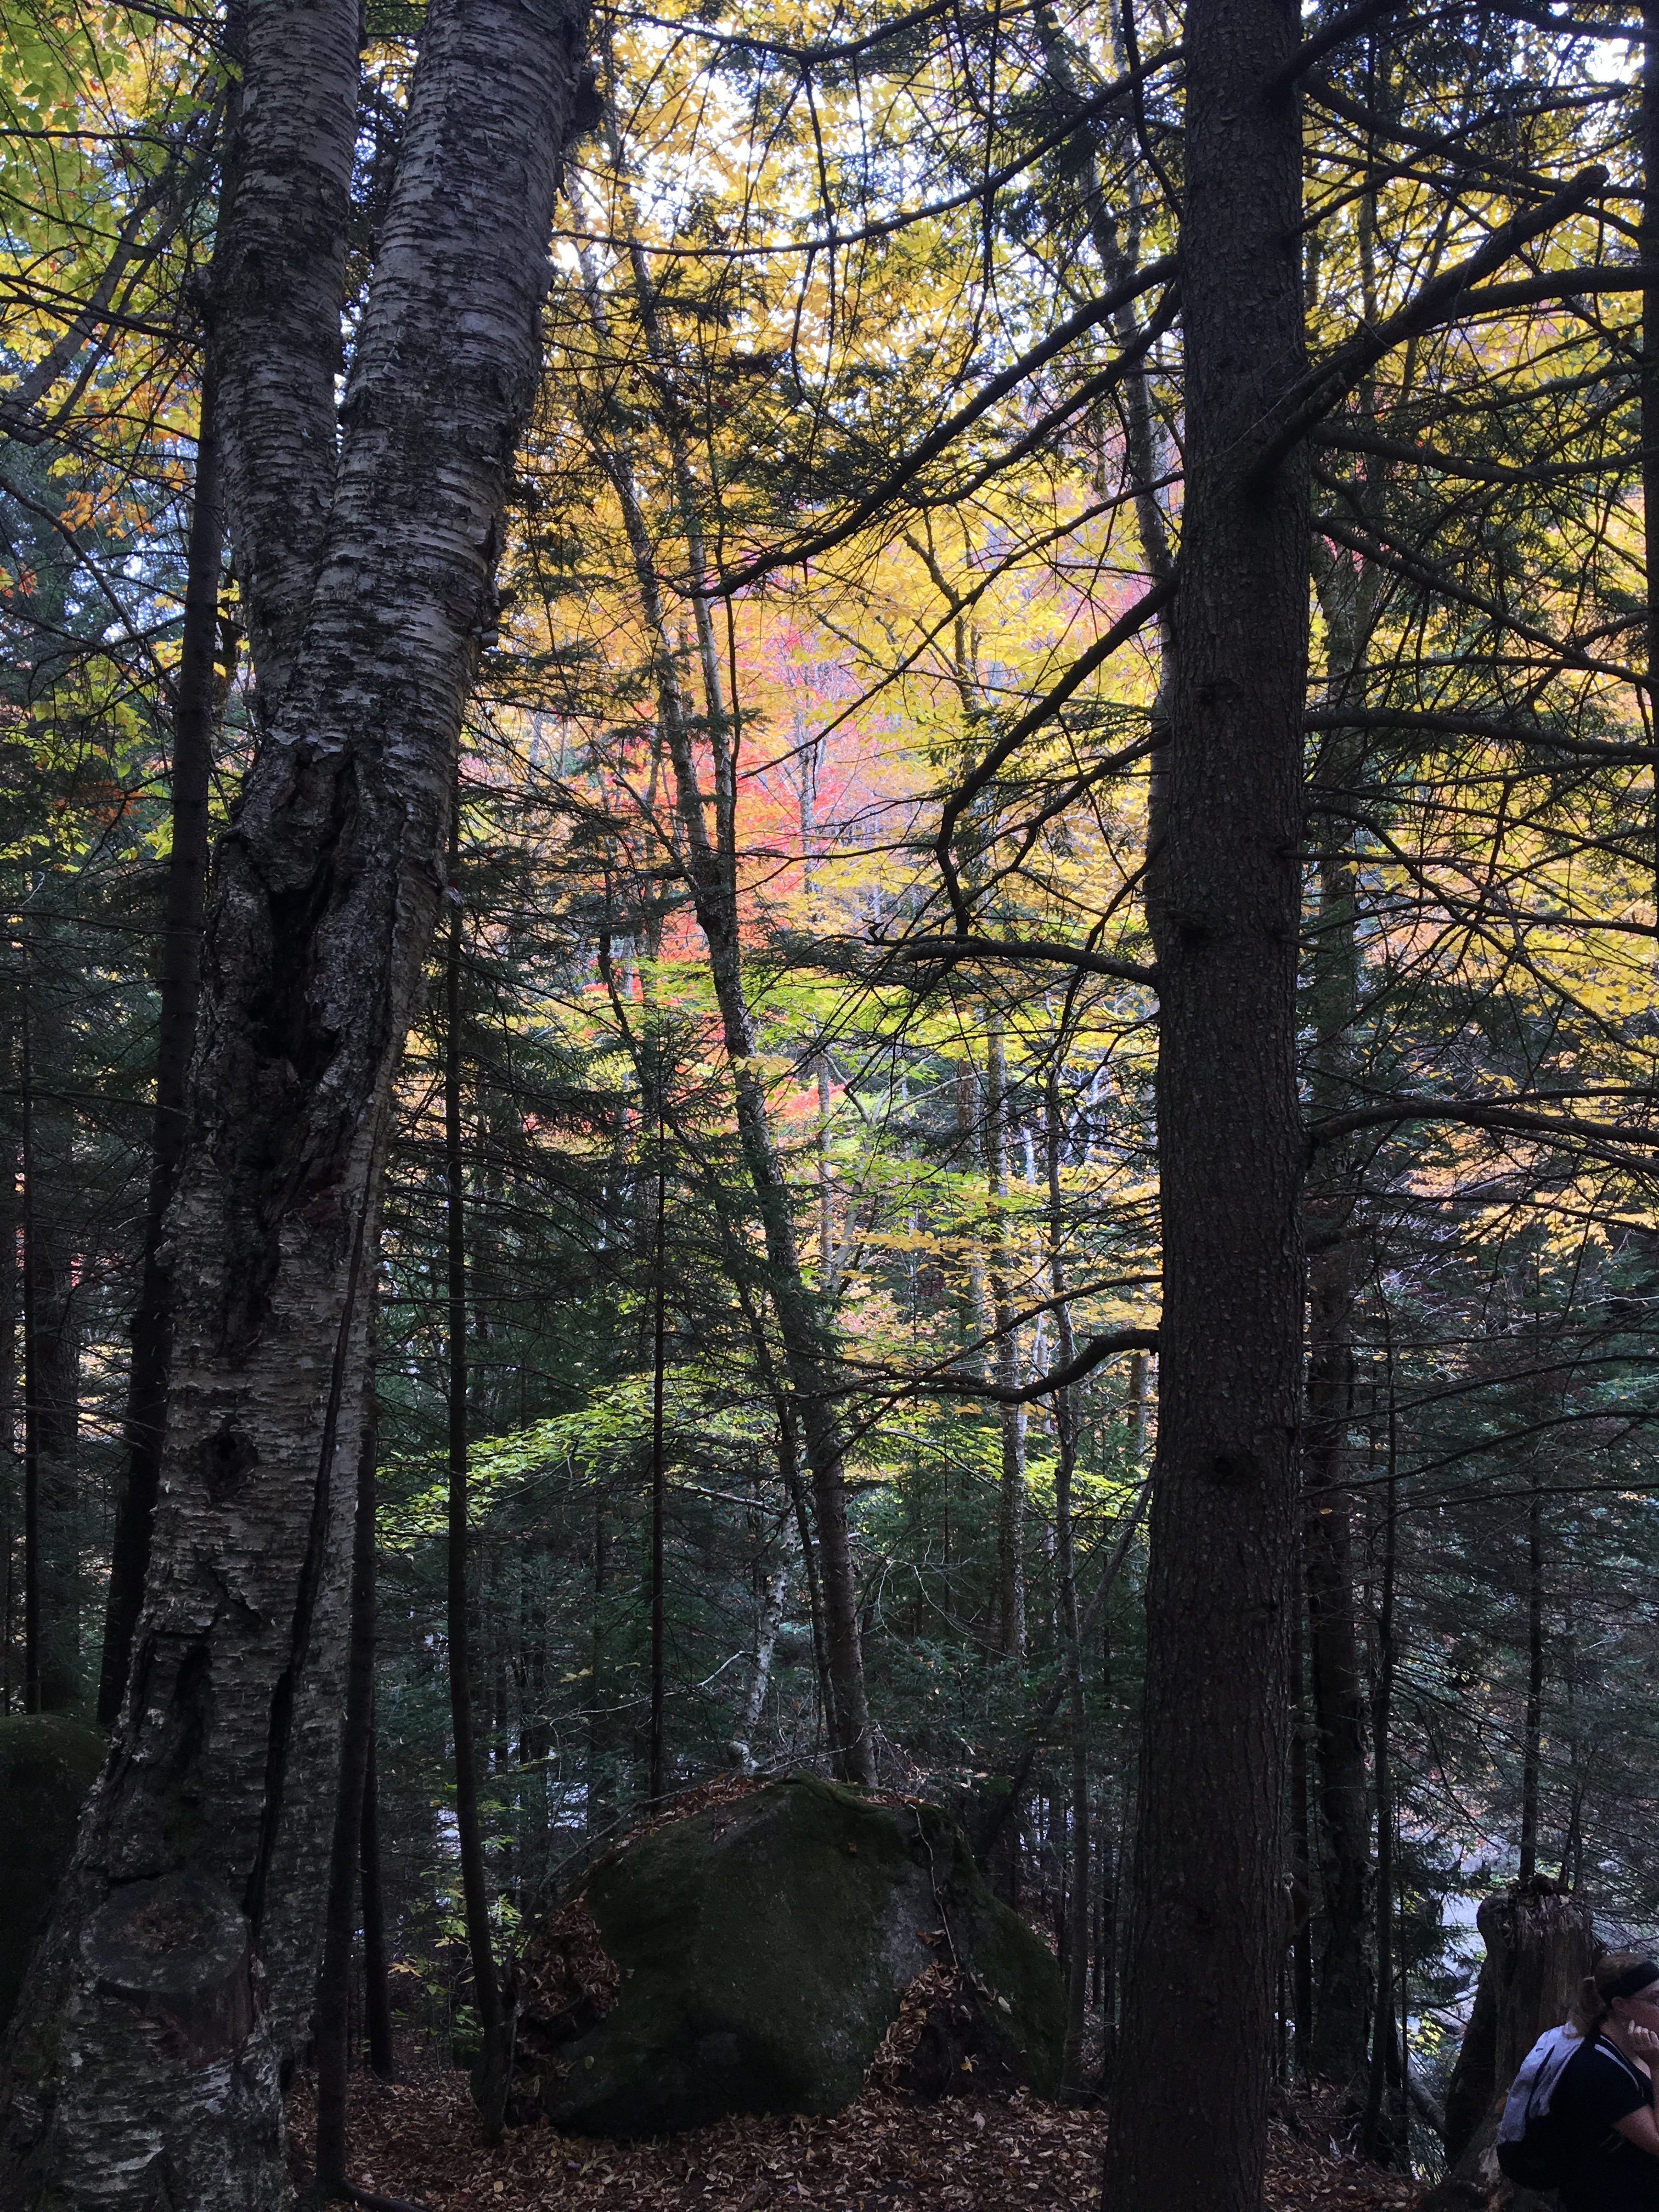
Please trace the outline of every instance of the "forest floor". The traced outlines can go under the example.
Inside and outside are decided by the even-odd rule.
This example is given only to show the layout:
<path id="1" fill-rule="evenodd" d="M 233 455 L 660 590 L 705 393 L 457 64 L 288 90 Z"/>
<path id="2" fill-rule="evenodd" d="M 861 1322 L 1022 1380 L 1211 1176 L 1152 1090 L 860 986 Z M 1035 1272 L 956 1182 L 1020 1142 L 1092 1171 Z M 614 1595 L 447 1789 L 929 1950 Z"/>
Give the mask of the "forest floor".
<path id="1" fill-rule="evenodd" d="M 1026 2094 L 957 2096 L 927 2103 L 884 2085 L 879 2056 L 864 2095 L 834 2118 L 742 2117 L 668 2139 L 622 2144 L 563 2136 L 542 2125 L 511 2130 L 495 2150 L 481 2146 L 465 2074 L 427 2066 L 388 2086 L 362 2072 L 352 2078 L 349 2125 L 355 2180 L 362 2190 L 444 2212 L 1091 2212 L 1097 2206 L 1103 2119 L 1099 2111 L 1049 2105 Z M 1410 2212 L 1423 2185 L 1340 2154 L 1322 2103 L 1298 2098 L 1271 2122 L 1266 2197 L 1267 2212 Z M 309 2148 L 309 2083 L 298 2086 L 293 2114 L 296 2169 L 303 2170 Z"/>

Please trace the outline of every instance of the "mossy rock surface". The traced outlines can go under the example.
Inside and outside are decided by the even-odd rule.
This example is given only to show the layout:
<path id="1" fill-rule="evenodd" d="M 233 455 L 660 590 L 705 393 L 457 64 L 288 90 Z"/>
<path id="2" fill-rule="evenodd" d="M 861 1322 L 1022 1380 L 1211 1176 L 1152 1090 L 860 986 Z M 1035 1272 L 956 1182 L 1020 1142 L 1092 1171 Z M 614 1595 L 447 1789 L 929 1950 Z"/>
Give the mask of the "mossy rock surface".
<path id="1" fill-rule="evenodd" d="M 61 1716 L 0 1716 L 0 2029 L 9 2018 L 36 1943 L 44 1928 L 53 1893 L 72 1852 L 81 1807 L 104 1761 L 106 1745 L 93 1728 Z"/>
<path id="2" fill-rule="evenodd" d="M 796 1778 L 711 1808 L 630 1841 L 595 1865 L 577 1893 L 616 1972 L 614 2002 L 594 2026 L 576 2009 L 565 2015 L 574 2039 L 527 2014 L 520 2047 L 540 2069 L 539 2102 L 554 2124 L 570 2132 L 626 2137 L 671 2133 L 738 2112 L 832 2112 L 852 2100 L 908 1983 L 928 1965 L 954 1958 L 977 1987 L 987 2020 L 1020 2076 L 1043 2096 L 1058 2089 L 1065 2005 L 1057 1966 L 1043 1943 L 988 1889 L 957 1828 L 935 1807 L 887 1806 L 815 1778 Z"/>

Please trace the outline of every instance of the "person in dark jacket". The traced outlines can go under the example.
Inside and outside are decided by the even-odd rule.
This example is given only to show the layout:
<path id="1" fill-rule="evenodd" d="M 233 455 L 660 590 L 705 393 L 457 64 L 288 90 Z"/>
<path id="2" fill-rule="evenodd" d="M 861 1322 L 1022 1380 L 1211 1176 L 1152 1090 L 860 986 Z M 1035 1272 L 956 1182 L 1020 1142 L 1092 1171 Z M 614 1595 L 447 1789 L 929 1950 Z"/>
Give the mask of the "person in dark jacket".
<path id="1" fill-rule="evenodd" d="M 1637 1954 L 1612 1952 L 1601 1959 L 1569 2022 L 1584 2041 L 1565 2069 L 1550 2104 L 1577 2153 L 1559 2192 L 1564 2212 L 1659 2212 L 1659 2118 L 1655 2117 L 1653 2065 L 1659 2058 L 1659 1963 Z"/>

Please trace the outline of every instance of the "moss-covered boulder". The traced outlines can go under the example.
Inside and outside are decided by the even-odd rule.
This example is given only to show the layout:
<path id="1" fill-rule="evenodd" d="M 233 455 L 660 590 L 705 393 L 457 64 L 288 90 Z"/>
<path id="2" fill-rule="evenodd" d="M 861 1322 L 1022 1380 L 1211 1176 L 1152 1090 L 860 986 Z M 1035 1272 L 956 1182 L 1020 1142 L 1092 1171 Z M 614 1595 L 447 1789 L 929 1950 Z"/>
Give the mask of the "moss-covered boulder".
<path id="1" fill-rule="evenodd" d="M 71 1854 L 81 1807 L 103 1763 L 106 1745 L 93 1728 L 60 1716 L 0 1716 L 0 2029 L 9 2017 L 57 1885 Z"/>
<path id="2" fill-rule="evenodd" d="M 1064 2024 L 1063 1990 L 1053 1957 L 1034 1934 L 988 1891 L 957 1828 L 935 1807 L 882 1804 L 814 1778 L 796 1778 L 715 1805 L 633 1838 L 599 1862 L 526 1954 L 519 2049 L 539 2106 L 556 2127 L 582 2134 L 628 2137 L 673 2132 L 737 2112 L 833 2112 L 852 2100 L 909 1983 L 928 1965 L 955 1962 L 965 1975 L 1009 2065 L 1040 2095 L 1057 2091 Z"/>

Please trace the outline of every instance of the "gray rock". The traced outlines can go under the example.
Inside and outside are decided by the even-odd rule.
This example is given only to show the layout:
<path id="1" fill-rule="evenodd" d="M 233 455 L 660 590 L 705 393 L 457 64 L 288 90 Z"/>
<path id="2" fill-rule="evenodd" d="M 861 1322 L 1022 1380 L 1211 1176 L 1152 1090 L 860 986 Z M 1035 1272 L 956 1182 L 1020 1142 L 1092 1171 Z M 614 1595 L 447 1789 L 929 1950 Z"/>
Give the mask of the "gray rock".
<path id="1" fill-rule="evenodd" d="M 986 1887 L 961 1833 L 937 1808 L 875 1804 L 854 1791 L 809 1777 L 768 1785 L 630 1840 L 598 1863 L 526 1956 L 520 2051 L 537 2100 L 554 2124 L 569 2132 L 626 2137 L 671 2133 L 738 2112 L 832 2112 L 852 2100 L 909 1982 L 928 1965 L 956 1960 L 976 1990 L 988 2028 L 1012 2071 L 1042 2096 L 1057 2092 L 1065 2014 L 1059 1971 L 1043 1943 Z"/>

